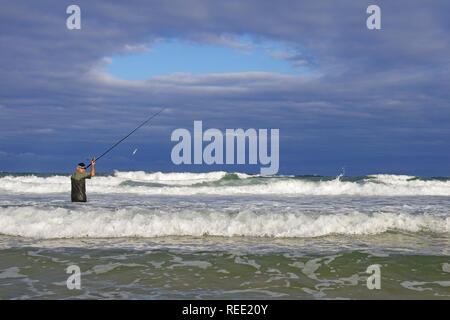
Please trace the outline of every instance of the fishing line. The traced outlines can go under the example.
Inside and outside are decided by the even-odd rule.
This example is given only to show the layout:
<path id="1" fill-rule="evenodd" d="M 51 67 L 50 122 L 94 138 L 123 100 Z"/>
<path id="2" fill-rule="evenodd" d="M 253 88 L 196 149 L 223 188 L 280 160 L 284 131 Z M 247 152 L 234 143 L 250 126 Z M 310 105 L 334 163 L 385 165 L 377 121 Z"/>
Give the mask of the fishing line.
<path id="1" fill-rule="evenodd" d="M 94 159 L 96 159 L 96 161 L 103 157 L 105 155 L 123 141 L 140 128 L 147 123 L 152 119 L 158 115 L 164 110 L 167 108 L 165 107 L 163 107 L 163 108 L 154 114 L 152 115 L 138 126 L 127 135 L 118 141 L 109 148 L 102 154 L 98 157 Z M 86 168 L 86 169 L 90 167 L 91 165 L 90 163 Z"/>

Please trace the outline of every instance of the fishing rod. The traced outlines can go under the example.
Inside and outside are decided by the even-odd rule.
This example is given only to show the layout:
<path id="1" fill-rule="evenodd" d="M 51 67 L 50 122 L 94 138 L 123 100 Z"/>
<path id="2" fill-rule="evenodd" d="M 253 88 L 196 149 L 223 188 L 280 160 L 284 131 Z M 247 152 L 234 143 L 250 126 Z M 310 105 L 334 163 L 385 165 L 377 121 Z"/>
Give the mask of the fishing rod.
<path id="1" fill-rule="evenodd" d="M 164 110 L 167 108 L 165 107 L 163 107 L 163 108 L 154 114 L 152 115 L 138 126 L 127 135 L 118 141 L 114 144 L 102 154 L 99 157 L 95 158 L 94 157 L 95 161 L 99 160 L 101 158 L 114 148 L 123 141 L 140 128 L 147 123 L 152 119 L 158 115 Z M 86 169 L 90 167 L 91 165 L 90 163 L 87 167 L 86 165 Z"/>

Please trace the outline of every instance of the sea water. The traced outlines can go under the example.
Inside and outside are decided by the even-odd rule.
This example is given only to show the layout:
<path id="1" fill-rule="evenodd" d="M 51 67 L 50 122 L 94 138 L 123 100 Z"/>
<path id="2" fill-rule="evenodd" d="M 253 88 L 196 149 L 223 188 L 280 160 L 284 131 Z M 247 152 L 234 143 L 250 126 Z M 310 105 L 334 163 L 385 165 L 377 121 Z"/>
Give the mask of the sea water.
<path id="1" fill-rule="evenodd" d="M 267 176 L 220 172 L 198 173 L 176 173 L 117 172 L 109 175 L 98 175 L 87 182 L 88 203 L 70 203 L 70 175 L 0 173 L 0 299 L 279 299 L 450 299 L 450 179 L 378 174 L 360 177 L 286 176 Z M 66 268 L 74 265 L 80 268 L 80 289 L 68 289 Z M 375 264 L 380 268 L 380 289 L 368 289 L 371 275 L 366 270 Z"/>

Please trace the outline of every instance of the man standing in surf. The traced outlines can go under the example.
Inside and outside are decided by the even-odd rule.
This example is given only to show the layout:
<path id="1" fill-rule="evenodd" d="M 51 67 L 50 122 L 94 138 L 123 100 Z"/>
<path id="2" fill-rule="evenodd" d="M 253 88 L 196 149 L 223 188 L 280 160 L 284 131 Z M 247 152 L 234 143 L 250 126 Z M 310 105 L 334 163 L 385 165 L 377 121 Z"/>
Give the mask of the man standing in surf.
<path id="1" fill-rule="evenodd" d="M 96 159 L 94 158 L 91 163 L 91 172 L 89 173 L 85 172 L 86 167 L 84 163 L 79 163 L 76 169 L 76 171 L 71 177 L 71 198 L 72 202 L 87 202 L 86 192 L 85 179 L 89 179 L 95 175 L 95 167 L 94 169 Z"/>

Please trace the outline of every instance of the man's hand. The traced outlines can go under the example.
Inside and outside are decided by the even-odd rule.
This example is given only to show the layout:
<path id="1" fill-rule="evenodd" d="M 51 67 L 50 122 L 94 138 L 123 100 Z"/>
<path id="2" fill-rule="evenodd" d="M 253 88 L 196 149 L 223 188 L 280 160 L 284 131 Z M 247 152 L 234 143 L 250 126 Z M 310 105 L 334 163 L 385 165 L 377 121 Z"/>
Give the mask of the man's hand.
<path id="1" fill-rule="evenodd" d="M 95 174 L 95 169 L 94 167 L 96 160 L 94 157 L 91 162 L 91 176 L 92 178 Z"/>

